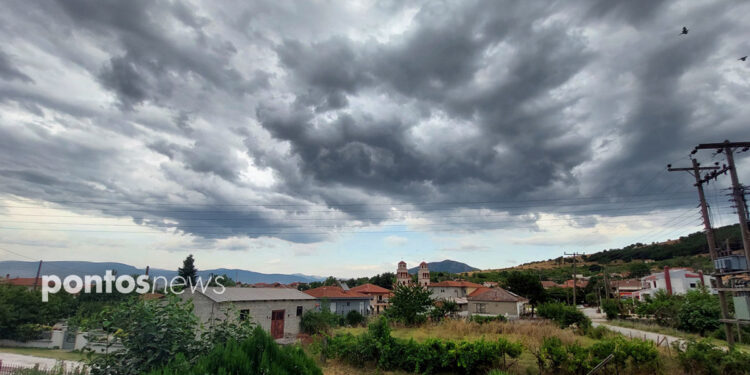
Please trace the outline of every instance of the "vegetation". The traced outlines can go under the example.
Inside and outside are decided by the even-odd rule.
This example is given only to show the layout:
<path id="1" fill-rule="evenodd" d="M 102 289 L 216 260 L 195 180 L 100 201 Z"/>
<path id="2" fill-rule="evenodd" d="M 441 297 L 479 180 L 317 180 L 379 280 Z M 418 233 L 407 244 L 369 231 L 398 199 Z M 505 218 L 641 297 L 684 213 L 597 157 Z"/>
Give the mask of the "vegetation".
<path id="1" fill-rule="evenodd" d="M 602 309 L 606 316 L 608 320 L 610 320 L 618 318 L 621 312 L 621 306 L 618 300 L 612 299 L 611 300 L 607 300 L 602 303 Z"/>
<path id="2" fill-rule="evenodd" d="M 626 373 L 644 373 L 657 371 L 659 364 L 659 354 L 653 342 L 636 339 L 629 340 L 619 336 L 614 338 L 599 341 L 586 348 L 577 343 L 566 345 L 558 338 L 554 337 L 545 338 L 542 345 L 534 352 L 541 374 L 583 374 L 588 372 L 605 359 L 611 353 L 614 357 L 610 362 L 615 369 L 615 373 L 619 374 Z"/>
<path id="3" fill-rule="evenodd" d="M 565 328 L 574 325 L 581 329 L 586 330 L 591 327 L 591 320 L 581 312 L 577 308 L 560 303 L 546 303 L 538 306 L 538 316 L 549 319 L 557 323 L 561 328 Z"/>
<path id="4" fill-rule="evenodd" d="M 178 269 L 178 275 L 183 278 L 188 285 L 195 285 L 197 277 L 197 269 L 194 263 L 194 258 L 191 253 L 183 262 L 183 266 Z"/>
<path id="5" fill-rule="evenodd" d="M 249 322 L 236 319 L 235 312 L 227 311 L 229 319 L 216 321 L 209 327 L 201 327 L 197 318 L 192 312 L 192 302 L 183 302 L 174 296 L 170 296 L 165 303 L 154 301 L 144 301 L 136 299 L 105 309 L 96 320 L 92 320 L 90 328 L 95 328 L 120 342 L 125 349 L 90 357 L 91 374 L 116 374 L 123 375 L 147 372 L 166 365 L 170 360 L 179 356 L 190 359 L 194 359 L 212 349 L 216 344 L 231 341 L 240 341 L 249 337 L 252 327 Z M 114 341 L 107 341 L 110 346 Z"/>
<path id="6" fill-rule="evenodd" d="M 0 285 L 0 338 L 11 339 L 22 341 L 38 339 L 42 332 L 50 330 L 52 325 L 74 314 L 77 308 L 77 302 L 71 295 L 64 293 L 50 294 L 48 303 L 42 302 L 41 292 L 30 290 L 26 288 L 4 285 Z"/>
<path id="7" fill-rule="evenodd" d="M 484 374 L 491 369 L 499 368 L 504 369 L 508 367 L 508 359 L 518 358 L 522 351 L 522 345 L 500 338 L 495 341 L 480 340 L 455 342 L 436 339 L 428 339 L 420 343 L 412 339 L 406 340 L 392 337 L 387 319 L 383 317 L 370 325 L 367 332 L 358 336 L 347 334 L 336 335 L 328 340 L 328 345 L 320 349 L 326 356 L 342 360 L 359 367 L 371 363 L 383 370 L 400 370 L 417 373 L 429 374 L 438 372 L 476 374 Z"/>
<path id="8" fill-rule="evenodd" d="M 148 373 L 152 375 L 192 375 L 215 374 L 257 374 L 280 375 L 323 375 L 319 367 L 297 346 L 287 346 L 281 347 L 275 343 L 268 333 L 257 326 L 247 337 L 240 341 L 233 339 L 217 345 L 207 353 L 200 355 L 197 359 L 189 360 L 184 353 L 180 353 L 166 365 Z"/>
<path id="9" fill-rule="evenodd" d="M 644 259 L 662 260 L 685 256 L 708 253 L 705 233 L 701 232 L 696 232 L 689 235 L 682 237 L 675 243 L 656 243 L 647 245 L 639 243 L 627 246 L 621 249 L 607 250 L 587 256 L 587 261 L 602 263 L 610 263 L 616 260 L 622 260 L 628 262 L 634 259 Z M 739 225 L 735 224 L 714 229 L 714 233 L 718 243 L 722 243 L 727 239 L 732 246 L 741 246 L 742 243 L 739 231 Z"/>
<path id="10" fill-rule="evenodd" d="M 314 334 L 320 334 L 329 333 L 332 328 L 342 325 L 343 323 L 342 317 L 330 311 L 330 305 L 328 301 L 324 300 L 321 303 L 321 308 L 319 311 L 307 310 L 303 315 L 301 319 L 301 330 L 305 333 L 313 335 Z"/>
<path id="11" fill-rule="evenodd" d="M 706 341 L 696 341 L 690 340 L 684 349 L 680 348 L 679 345 L 675 345 L 675 350 L 678 352 L 677 357 L 682 368 L 686 373 L 693 374 L 723 374 L 728 375 L 750 374 L 750 354 L 744 353 L 737 350 L 727 351 L 713 345 Z"/>
<path id="12" fill-rule="evenodd" d="M 522 272 L 514 271 L 509 274 L 506 279 L 505 284 L 508 290 L 512 292 L 527 298 L 532 307 L 532 314 L 535 307 L 539 304 L 545 302 L 545 291 L 538 276 L 528 272 Z"/>
<path id="13" fill-rule="evenodd" d="M 433 304 L 430 291 L 418 285 L 410 285 L 408 286 L 399 286 L 394 289 L 393 295 L 390 299 L 391 305 L 385 312 L 388 317 L 407 325 L 414 325 L 426 321 L 426 313 Z"/>
<path id="14" fill-rule="evenodd" d="M 481 324 L 497 321 L 501 322 L 505 322 L 508 320 L 505 316 L 501 315 L 493 316 L 488 316 L 472 315 L 470 319 L 470 321 L 475 322 Z"/>

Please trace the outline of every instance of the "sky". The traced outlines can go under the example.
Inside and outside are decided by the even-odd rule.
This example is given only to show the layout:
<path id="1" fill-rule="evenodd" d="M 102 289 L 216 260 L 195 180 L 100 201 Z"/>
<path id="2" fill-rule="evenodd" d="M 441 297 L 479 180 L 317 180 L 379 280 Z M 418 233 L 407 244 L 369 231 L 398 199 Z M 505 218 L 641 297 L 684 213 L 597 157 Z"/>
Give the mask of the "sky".
<path id="1" fill-rule="evenodd" d="M 38 2 L 10 0 L 0 14 L 0 260 L 76 260 L 124 262 L 139 267 L 177 268 L 187 254 L 194 254 L 198 269 L 225 267 L 257 271 L 355 277 L 395 270 L 396 263 L 455 259 L 483 269 L 506 267 L 576 251 L 589 253 L 639 242 L 663 241 L 702 229 L 696 195 L 688 173 L 667 173 L 665 165 L 690 166 L 689 152 L 699 143 L 749 140 L 750 63 L 737 60 L 750 53 L 749 2 L 733 1 L 522 2 L 518 1 L 144 1 L 73 0 Z M 737 223 L 725 190 L 728 176 L 707 186 L 712 218 L 717 226 Z M 737 155 L 740 180 L 750 177 L 750 160 L 742 153 Z M 704 165 L 725 160 L 707 149 L 694 155 Z"/>

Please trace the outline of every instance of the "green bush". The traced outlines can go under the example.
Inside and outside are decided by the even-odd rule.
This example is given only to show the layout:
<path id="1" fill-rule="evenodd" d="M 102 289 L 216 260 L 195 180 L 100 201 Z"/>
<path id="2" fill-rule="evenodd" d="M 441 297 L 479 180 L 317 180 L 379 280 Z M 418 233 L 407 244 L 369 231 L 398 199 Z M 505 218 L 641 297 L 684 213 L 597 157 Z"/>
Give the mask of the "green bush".
<path id="1" fill-rule="evenodd" d="M 263 329 L 256 327 L 249 337 L 240 342 L 231 340 L 224 344 L 216 346 L 209 352 L 201 356 L 194 361 L 188 361 L 183 354 L 180 354 L 167 365 L 160 369 L 150 372 L 151 375 L 192 375 L 215 374 L 257 374 L 280 375 L 322 375 L 322 371 L 317 366 L 313 360 L 307 356 L 299 346 L 289 346 L 279 347 Z"/>
<path id="2" fill-rule="evenodd" d="M 737 350 L 727 351 L 715 346 L 706 340 L 696 341 L 691 340 L 682 348 L 675 344 L 674 346 L 677 352 L 678 361 L 685 372 L 693 374 L 727 374 L 731 375 L 740 374 L 750 374 L 750 354 L 744 353 Z"/>
<path id="3" fill-rule="evenodd" d="M 308 310 L 303 315 L 300 322 L 301 329 L 304 333 L 313 334 L 328 333 L 331 329 L 331 328 L 339 326 L 343 324 L 342 317 L 330 311 L 326 302 L 321 303 L 321 310 L 319 311 Z"/>
<path id="4" fill-rule="evenodd" d="M 577 343 L 570 345 L 564 345 L 559 338 L 554 337 L 544 338 L 542 343 L 535 355 L 541 373 L 568 374 L 575 374 L 586 373 L 612 353 L 614 357 L 611 362 L 614 366 L 617 374 L 627 370 L 632 373 L 646 373 L 656 371 L 659 365 L 658 352 L 653 342 L 636 339 L 630 341 L 618 336 L 612 339 L 602 340 L 585 349 Z"/>
<path id="5" fill-rule="evenodd" d="M 489 316 L 472 315 L 470 318 L 470 321 L 482 324 L 489 322 L 496 321 L 503 322 L 507 322 L 508 319 L 504 316 L 503 315 Z"/>
<path id="6" fill-rule="evenodd" d="M 617 300 L 611 299 L 613 300 L 605 300 L 602 304 L 602 309 L 606 315 L 606 319 L 611 320 L 616 319 L 620 314 L 620 305 Z"/>
<path id="7" fill-rule="evenodd" d="M 583 313 L 573 306 L 566 305 L 561 303 L 546 303 L 537 307 L 537 312 L 540 317 L 546 318 L 554 321 L 562 328 L 566 328 L 572 325 L 576 325 L 585 331 L 591 326 L 591 320 L 583 314 Z"/>
<path id="8" fill-rule="evenodd" d="M 684 300 L 679 309 L 678 315 L 679 321 L 679 328 L 692 332 L 696 332 L 703 336 L 707 332 L 715 330 L 719 327 L 720 307 L 717 296 L 713 296 L 704 289 L 700 290 L 691 290 L 685 295 Z"/>
<path id="9" fill-rule="evenodd" d="M 345 319 L 347 324 L 351 326 L 357 326 L 362 324 L 365 322 L 365 318 L 362 314 L 355 310 L 350 310 L 347 314 Z"/>
<path id="10" fill-rule="evenodd" d="M 15 340 L 24 342 L 28 341 L 37 340 L 43 337 L 43 333 L 51 331 L 53 327 L 45 325 L 30 323 L 25 323 L 27 324 L 22 324 L 17 327 L 14 336 Z"/>
<path id="11" fill-rule="evenodd" d="M 444 373 L 483 374 L 492 369 L 508 367 L 507 358 L 516 358 L 521 355 L 522 348 L 520 344 L 510 342 L 502 338 L 495 341 L 480 340 L 455 342 L 437 339 L 429 339 L 422 343 L 411 340 L 398 339 L 391 336 L 388 321 L 383 317 L 370 325 L 367 333 L 359 336 L 348 334 L 338 335 L 329 339 L 328 345 L 323 349 L 326 356 L 340 359 L 353 365 L 361 367 L 368 363 L 375 363 L 377 367 L 383 370 L 399 370 L 427 374 L 439 372 Z"/>

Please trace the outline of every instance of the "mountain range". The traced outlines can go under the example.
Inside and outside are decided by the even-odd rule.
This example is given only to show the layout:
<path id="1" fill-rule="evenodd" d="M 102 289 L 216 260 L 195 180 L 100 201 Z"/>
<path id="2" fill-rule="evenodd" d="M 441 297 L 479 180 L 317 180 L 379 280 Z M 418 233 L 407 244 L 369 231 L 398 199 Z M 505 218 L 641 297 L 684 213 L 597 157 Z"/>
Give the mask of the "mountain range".
<path id="1" fill-rule="evenodd" d="M 474 271 L 478 271 L 479 269 L 468 265 L 464 263 L 456 261 L 450 260 L 444 260 L 439 262 L 428 262 L 428 267 L 431 272 L 438 272 L 457 273 Z M 417 273 L 418 267 L 413 267 L 408 270 L 410 274 Z"/>
<path id="2" fill-rule="evenodd" d="M 146 273 L 144 269 L 121 263 L 109 262 L 63 261 L 49 261 L 42 264 L 41 275 L 56 275 L 62 278 L 71 274 L 82 275 L 103 275 L 108 270 L 116 271 L 117 275 L 134 275 Z M 234 280 L 244 283 L 272 283 L 277 282 L 285 284 L 293 282 L 308 282 L 324 280 L 323 277 L 298 274 L 267 274 L 239 269 L 218 268 L 218 269 L 199 270 L 197 275 L 206 280 L 210 274 L 219 275 L 225 274 Z M 35 277 L 39 262 L 20 261 L 0 261 L 0 276 L 21 277 Z M 157 268 L 150 268 L 149 275 L 153 277 L 163 276 L 169 279 L 177 275 L 177 271 Z"/>

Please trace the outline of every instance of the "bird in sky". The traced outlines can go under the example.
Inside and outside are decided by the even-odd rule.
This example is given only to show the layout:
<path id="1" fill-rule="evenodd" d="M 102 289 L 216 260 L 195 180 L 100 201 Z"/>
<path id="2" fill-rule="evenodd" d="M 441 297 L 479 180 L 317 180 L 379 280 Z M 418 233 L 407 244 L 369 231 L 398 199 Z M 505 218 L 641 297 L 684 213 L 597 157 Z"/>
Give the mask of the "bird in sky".
<path id="1" fill-rule="evenodd" d="M 738 59 L 739 61 L 743 61 L 743 62 L 747 60 L 748 56 L 744 56 Z"/>
<path id="2" fill-rule="evenodd" d="M 686 35 L 688 34 L 688 30 L 687 27 L 683 27 L 682 30 L 681 35 Z"/>

